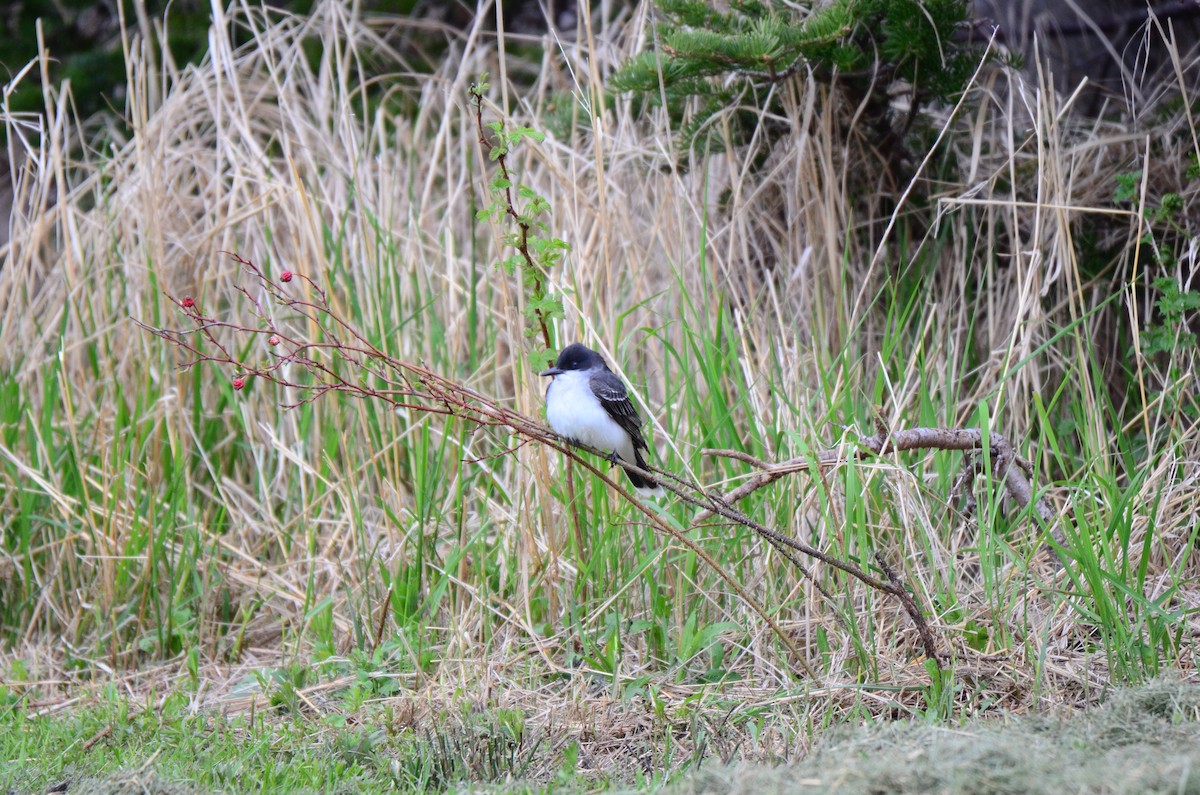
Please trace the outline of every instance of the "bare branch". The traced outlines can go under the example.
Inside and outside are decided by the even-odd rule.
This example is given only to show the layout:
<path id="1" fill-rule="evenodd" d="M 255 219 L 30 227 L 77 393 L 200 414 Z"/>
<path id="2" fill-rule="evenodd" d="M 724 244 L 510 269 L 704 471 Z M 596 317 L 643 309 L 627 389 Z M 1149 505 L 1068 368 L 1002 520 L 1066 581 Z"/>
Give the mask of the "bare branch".
<path id="1" fill-rule="evenodd" d="M 735 504 L 747 496 L 787 475 L 808 470 L 814 466 L 824 469 L 855 459 L 861 459 L 903 451 L 923 449 L 957 450 L 977 452 L 984 449 L 984 433 L 977 429 L 918 428 L 889 431 L 877 417 L 877 434 L 859 438 L 853 443 L 820 453 L 814 459 L 799 457 L 767 466 L 748 480 L 722 497 L 724 503 Z M 994 476 L 1005 484 L 1006 494 L 1022 509 L 1032 506 L 1034 513 L 1046 527 L 1055 545 L 1061 564 L 1066 565 L 1061 549 L 1067 545 L 1056 512 L 1043 497 L 1036 497 L 1032 478 L 1032 465 L 1017 455 L 1008 439 L 1001 434 L 990 433 L 987 438 Z M 705 449 L 703 455 L 745 459 L 737 451 Z M 702 514 L 696 521 L 702 521 L 708 514 Z"/>
<path id="2" fill-rule="evenodd" d="M 794 661 L 813 681 L 821 681 L 792 638 L 753 596 L 705 550 L 579 453 L 580 449 L 598 454 L 607 464 L 607 452 L 578 447 L 540 423 L 427 368 L 384 353 L 337 315 L 323 290 L 309 277 L 284 271 L 287 281 L 299 280 L 319 296 L 315 301 L 293 296 L 250 261 L 234 254 L 233 258 L 245 267 L 277 304 L 312 322 L 325 338 L 318 341 L 303 341 L 279 331 L 246 289 L 241 291 L 265 329 L 202 316 L 192 300 L 186 304 L 167 296 L 194 324 L 201 340 L 194 341 L 184 333 L 150 327 L 135 320 L 140 327 L 180 348 L 192 357 L 181 366 L 188 368 L 204 362 L 231 367 L 239 376 L 233 380 L 236 389 L 250 376 L 306 393 L 301 399 L 283 407 L 290 408 L 309 403 L 331 392 L 384 401 L 394 407 L 456 417 L 480 427 L 504 427 L 521 438 L 520 446 L 533 440 L 549 446 L 600 478 L 606 485 L 638 510 L 655 529 L 687 548 L 718 574 L 784 643 Z M 269 354 L 274 358 L 265 364 L 237 358 L 218 335 L 270 335 L 285 350 Z M 387 382 L 403 388 L 379 390 L 362 381 L 343 376 L 308 353 L 323 352 L 347 362 L 365 376 L 377 377 L 388 372 Z M 285 364 L 295 365 L 314 380 L 306 384 L 285 375 Z M 648 473 L 618 460 L 625 468 L 649 477 Z M 668 487 L 678 494 L 687 494 L 683 487 L 672 484 Z"/>

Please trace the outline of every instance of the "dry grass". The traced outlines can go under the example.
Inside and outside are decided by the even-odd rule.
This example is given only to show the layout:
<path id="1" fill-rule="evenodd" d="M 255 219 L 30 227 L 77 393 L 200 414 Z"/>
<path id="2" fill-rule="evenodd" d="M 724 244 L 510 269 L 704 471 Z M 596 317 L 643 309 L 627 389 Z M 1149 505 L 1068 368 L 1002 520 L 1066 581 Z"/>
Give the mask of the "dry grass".
<path id="1" fill-rule="evenodd" d="M 680 715 L 732 713 L 730 754 L 765 758 L 835 721 L 908 710 L 981 712 L 1091 703 L 1108 684 L 1168 670 L 1194 676 L 1200 599 L 1193 554 L 1200 455 L 1194 418 L 1195 348 L 1180 347 L 1172 364 L 1130 355 L 1128 331 L 1150 317 L 1143 206 L 1176 189 L 1195 219 L 1198 191 L 1182 177 L 1188 153 L 1200 150 L 1190 116 L 1159 105 L 1123 125 L 1075 120 L 1045 81 L 988 69 L 976 76 L 968 103 L 931 121 L 945 144 L 918 177 L 938 181 L 957 168 L 963 181 L 917 186 L 935 195 L 930 225 L 907 203 L 890 216 L 862 217 L 863 167 L 846 144 L 845 112 L 811 84 L 788 84 L 783 121 L 794 131 L 753 169 L 764 140 L 680 170 L 668 120 L 618 97 L 607 111 L 603 77 L 647 35 L 646 9 L 549 50 L 541 67 L 527 67 L 481 26 L 445 36 L 449 55 L 434 74 L 393 73 L 370 93 L 372 63 L 398 63 L 376 27 L 330 2 L 306 20 L 235 4 L 215 26 L 204 63 L 179 68 L 141 39 L 130 40 L 125 124 L 74 119 L 68 89 L 50 89 L 44 119 L 9 119 L 10 140 L 25 151 L 0 278 L 0 361 L 14 406 L 0 436 L 0 502 L 7 545 L 0 554 L 1 672 L 21 660 L 42 699 L 69 698 L 112 680 L 130 691 L 188 685 L 188 654 L 198 663 L 197 704 L 250 707 L 235 685 L 253 671 L 296 659 L 338 661 L 371 643 L 389 597 L 382 576 L 415 582 L 413 611 L 391 599 L 399 638 L 379 667 L 394 672 L 409 699 L 474 699 L 548 714 L 570 704 L 595 737 L 612 736 L 608 704 L 666 714 L 659 741 Z M 378 345 L 536 417 L 543 397 L 534 373 L 545 356 L 526 337 L 521 285 L 494 268 L 501 233 L 473 220 L 486 173 L 466 101 L 466 86 L 481 71 L 493 74 L 495 114 L 540 129 L 555 91 L 574 94 L 581 122 L 568 136 L 521 148 L 513 167 L 554 206 L 553 231 L 575 249 L 549 282 L 569 308 L 557 336 L 598 346 L 630 382 L 651 418 L 659 461 L 726 490 L 747 472 L 697 455 L 703 447 L 738 447 L 779 460 L 835 444 L 844 425 L 869 425 L 875 404 L 892 425 L 986 426 L 1018 442 L 1082 535 L 1066 573 L 1036 554 L 1041 534 L 983 493 L 974 518 L 948 503 L 959 460 L 949 455 L 861 464 L 780 482 L 751 506 L 757 519 L 838 555 L 866 560 L 878 549 L 913 587 L 949 657 L 956 687 L 939 703 L 912 627 L 897 606 L 818 564 L 813 573 L 839 600 L 829 604 L 747 532 L 707 525 L 691 534 L 776 614 L 826 679 L 823 689 L 805 689 L 776 639 L 716 576 L 580 479 L 578 510 L 568 508 L 558 458 L 531 444 L 493 458 L 509 441 L 436 419 L 335 400 L 283 414 L 285 396 L 264 387 L 234 394 L 223 372 L 176 370 L 175 352 L 129 322 L 176 323 L 162 291 L 231 314 L 242 274 L 221 249 L 312 276 Z M 1135 204 L 1113 205 L 1116 174 L 1145 172 Z M 742 684 L 709 685 L 704 678 L 717 647 Z M 1198 256 L 1194 236 L 1174 268 L 1185 288 Z M 667 513 L 686 529 L 692 512 L 675 504 Z M 1132 373 L 1133 390 L 1114 391 L 1120 373 Z M 1169 230 L 1154 239 L 1165 248 L 1182 238 Z"/>
<path id="2" fill-rule="evenodd" d="M 1145 687 L 1116 694 L 1104 707 L 1082 717 L 1041 717 L 1027 720 L 975 721 L 956 728 L 897 722 L 858 732 L 835 732 L 821 748 L 802 762 L 773 768 L 711 765 L 671 791 L 697 793 L 837 792 L 842 793 L 956 793 L 963 795 L 1002 792 L 1047 793 L 1074 791 L 1100 795 L 1110 793 L 1173 793 L 1194 791 L 1196 784 L 1197 701 L 1195 688 L 1159 681 Z"/>

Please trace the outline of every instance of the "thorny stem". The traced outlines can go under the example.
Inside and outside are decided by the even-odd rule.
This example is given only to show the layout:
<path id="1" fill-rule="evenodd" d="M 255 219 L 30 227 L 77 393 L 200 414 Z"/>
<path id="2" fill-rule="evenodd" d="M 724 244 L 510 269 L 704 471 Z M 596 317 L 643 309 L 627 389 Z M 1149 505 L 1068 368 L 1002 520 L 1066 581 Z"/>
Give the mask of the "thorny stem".
<path id="1" fill-rule="evenodd" d="M 512 180 L 507 164 L 507 154 L 501 154 L 495 159 L 507 186 L 504 190 L 506 213 L 513 218 L 519 230 L 519 236 L 516 247 L 526 263 L 526 272 L 532 277 L 534 297 L 539 300 L 543 298 L 545 294 L 540 271 L 529 250 L 528 243 L 530 225 L 516 209 L 512 193 Z M 478 133 L 478 140 L 486 161 L 490 161 L 490 154 L 494 146 L 488 138 L 482 117 L 483 97 L 473 89 L 470 94 L 471 102 L 475 109 L 475 117 Z M 539 308 L 534 309 L 546 349 L 553 347 L 545 313 Z"/>

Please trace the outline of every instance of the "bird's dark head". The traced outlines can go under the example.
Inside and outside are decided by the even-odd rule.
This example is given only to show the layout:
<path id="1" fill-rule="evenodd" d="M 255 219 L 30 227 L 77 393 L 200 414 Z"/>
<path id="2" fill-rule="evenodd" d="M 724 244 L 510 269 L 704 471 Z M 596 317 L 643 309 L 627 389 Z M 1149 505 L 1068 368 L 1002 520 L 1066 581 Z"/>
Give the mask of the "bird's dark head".
<path id="1" fill-rule="evenodd" d="M 572 343 L 560 352 L 554 367 L 541 372 L 540 376 L 552 376 L 571 371 L 584 371 L 599 368 L 607 369 L 607 365 L 599 354 L 580 343 Z"/>

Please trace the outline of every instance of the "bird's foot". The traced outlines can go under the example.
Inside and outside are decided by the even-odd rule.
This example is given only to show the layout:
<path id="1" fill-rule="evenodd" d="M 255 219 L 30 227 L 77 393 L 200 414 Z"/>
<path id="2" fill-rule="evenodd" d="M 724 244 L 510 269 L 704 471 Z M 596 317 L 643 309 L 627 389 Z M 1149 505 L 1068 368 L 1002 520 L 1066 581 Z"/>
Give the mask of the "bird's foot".
<path id="1" fill-rule="evenodd" d="M 619 460 L 618 453 L 614 450 L 609 454 L 608 458 L 610 465 L 614 466 L 618 464 Z"/>

